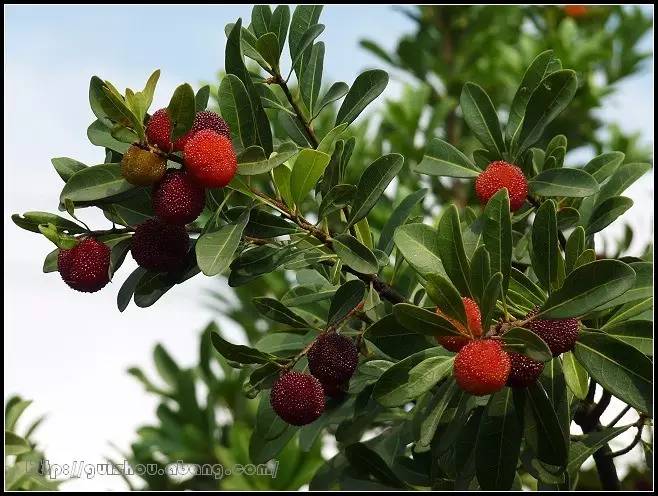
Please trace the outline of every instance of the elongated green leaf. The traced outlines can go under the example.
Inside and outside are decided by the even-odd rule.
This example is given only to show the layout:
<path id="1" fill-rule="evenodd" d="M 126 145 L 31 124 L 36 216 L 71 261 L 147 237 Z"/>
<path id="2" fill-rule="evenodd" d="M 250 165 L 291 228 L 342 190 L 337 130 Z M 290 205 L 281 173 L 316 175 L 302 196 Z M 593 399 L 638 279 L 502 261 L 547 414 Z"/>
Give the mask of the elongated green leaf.
<path id="1" fill-rule="evenodd" d="M 578 85 L 575 71 L 570 70 L 559 70 L 548 75 L 539 83 L 532 93 L 526 106 L 525 113 L 520 132 L 518 134 L 517 146 L 515 147 L 517 156 L 538 141 L 542 136 L 547 125 L 566 108 L 574 96 Z"/>
<path id="2" fill-rule="evenodd" d="M 317 24 L 322 10 L 324 6 L 318 5 L 298 5 L 295 9 L 292 16 L 290 25 L 289 40 L 290 55 L 297 78 L 300 79 L 307 62 L 310 57 L 310 46 L 313 41 L 320 33 L 312 37 L 306 35 L 310 28 Z"/>
<path id="3" fill-rule="evenodd" d="M 63 204 L 65 199 L 69 199 L 75 202 L 92 201 L 99 200 L 116 195 L 134 188 L 134 186 L 127 182 L 122 176 L 120 164 L 102 164 L 82 169 L 71 176 L 62 190 L 60 196 L 60 200 Z"/>
<path id="4" fill-rule="evenodd" d="M 249 219 L 249 210 L 245 210 L 236 223 L 226 225 L 215 231 L 204 234 L 200 236 L 196 244 L 195 248 L 198 266 L 205 275 L 212 276 L 222 273 L 229 267 L 242 236 L 243 231 Z"/>
<path id="5" fill-rule="evenodd" d="M 121 154 L 124 154 L 131 145 L 127 143 L 119 141 L 111 135 L 111 130 L 105 126 L 103 124 L 100 120 L 96 120 L 87 128 L 87 136 L 90 142 L 96 146 L 104 147 Z"/>
<path id="6" fill-rule="evenodd" d="M 323 219 L 331 213 L 341 209 L 349 204 L 353 199 L 356 192 L 356 187 L 350 184 L 337 184 L 331 188 L 327 194 L 323 198 L 318 213 L 319 218 Z"/>
<path id="7" fill-rule="evenodd" d="M 653 356 L 653 322 L 646 320 L 631 320 L 624 322 L 620 322 L 604 329 L 605 333 L 610 335 L 621 341 L 634 347 L 646 355 Z"/>
<path id="8" fill-rule="evenodd" d="M 595 207 L 601 204 L 606 200 L 612 197 L 620 195 L 632 184 L 651 169 L 651 165 L 644 163 L 631 163 L 620 166 L 612 176 L 601 188 L 596 200 Z"/>
<path id="9" fill-rule="evenodd" d="M 493 104 L 491 100 L 484 90 L 478 85 L 469 82 L 464 85 L 460 99 L 460 104 L 466 123 L 473 133 L 484 146 L 500 158 L 505 150 L 505 146 L 497 114 Z"/>
<path id="10" fill-rule="evenodd" d="M 464 178 L 472 178 L 477 177 L 480 171 L 466 156 L 457 149 L 448 143 L 438 138 L 434 138 L 429 143 L 423 157 L 422 161 L 413 167 L 413 171 L 420 174 Z"/>
<path id="11" fill-rule="evenodd" d="M 313 45 L 311 51 L 311 55 L 302 75 L 301 84 L 300 88 L 303 100 L 311 115 L 312 115 L 316 107 L 319 96 L 320 89 L 322 81 L 323 66 L 325 49 L 324 43 L 320 42 Z"/>
<path id="12" fill-rule="evenodd" d="M 571 444 L 569 455 L 569 462 L 567 466 L 568 471 L 574 478 L 577 474 L 577 472 L 585 461 L 599 449 L 618 436 L 629 429 L 632 425 L 605 429 L 601 431 L 589 433 L 577 441 Z"/>
<path id="13" fill-rule="evenodd" d="M 417 444 L 415 450 L 419 452 L 427 450 L 430 446 L 440 422 L 441 418 L 448 408 L 452 398 L 463 393 L 457 385 L 453 377 L 449 377 L 440 387 L 433 398 L 433 402 L 428 405 L 428 411 L 427 415 L 423 420 L 420 426 L 420 436 Z"/>
<path id="14" fill-rule="evenodd" d="M 195 97 L 195 108 L 196 112 L 200 112 L 206 110 L 207 108 L 210 95 L 210 85 L 204 85 L 196 92 Z"/>
<path id="15" fill-rule="evenodd" d="M 420 189 L 411 194 L 403 199 L 397 207 L 393 211 L 383 227 L 378 241 L 377 248 L 383 251 L 387 254 L 390 254 L 394 244 L 394 234 L 397 228 L 405 222 L 417 204 L 423 200 L 428 190 L 426 189 Z"/>
<path id="16" fill-rule="evenodd" d="M 290 20 L 290 9 L 288 5 L 279 5 L 273 11 L 270 22 L 269 29 L 276 34 L 279 46 L 279 54 L 281 54 L 286 41 Z"/>
<path id="17" fill-rule="evenodd" d="M 538 210 L 535 217 L 532 228 L 532 248 L 531 257 L 533 265 L 533 269 L 542 287 L 549 290 L 556 285 L 558 276 L 558 267 L 559 247 L 558 243 L 556 209 L 553 200 L 548 200 L 543 203 Z"/>
<path id="18" fill-rule="evenodd" d="M 393 306 L 393 314 L 400 325 L 411 331 L 430 336 L 448 336 L 461 335 L 451 322 L 431 311 L 411 304 L 401 303 Z"/>
<path id="19" fill-rule="evenodd" d="M 567 275 L 572 271 L 578 258 L 584 250 L 585 246 L 585 230 L 579 225 L 572 233 L 567 241 L 565 252 L 565 271 Z"/>
<path id="20" fill-rule="evenodd" d="M 390 314 L 385 316 L 366 329 L 365 333 L 365 337 L 375 345 L 379 349 L 394 359 L 403 359 L 421 350 L 431 347 L 429 340 L 424 336 L 414 331 L 407 330 L 399 324 L 394 315 Z"/>
<path id="21" fill-rule="evenodd" d="M 470 273 L 469 262 L 466 256 L 463 244 L 458 211 L 454 205 L 450 205 L 444 213 L 439 223 L 438 230 L 438 250 L 444 269 L 452 282 L 462 295 L 467 296 L 471 296 L 471 291 L 469 285 Z"/>
<path id="22" fill-rule="evenodd" d="M 554 408 L 544 388 L 539 381 L 525 388 L 527 402 L 524 407 L 525 417 L 525 439 L 539 460 L 558 467 L 565 467 L 567 460 L 567 447 L 565 443 L 565 436 Z"/>
<path id="23" fill-rule="evenodd" d="M 366 274 L 373 274 L 378 272 L 378 264 L 377 259 L 370 249 L 369 249 L 355 238 L 347 233 L 335 236 L 332 240 L 332 244 L 337 256 L 342 260 L 342 262 L 358 272 Z"/>
<path id="24" fill-rule="evenodd" d="M 390 468 L 379 454 L 360 442 L 349 446 L 345 450 L 345 454 L 351 466 L 357 469 L 373 476 L 378 480 L 391 487 L 398 488 L 406 488 L 406 485 Z"/>
<path id="25" fill-rule="evenodd" d="M 562 288 L 552 294 L 541 309 L 540 313 L 543 318 L 557 319 L 581 316 L 611 300 L 619 296 L 632 287 L 635 279 L 635 273 L 632 268 L 622 262 L 615 260 L 599 260 L 580 266 L 567 276 Z"/>
<path id="26" fill-rule="evenodd" d="M 219 103 L 222 115 L 228 124 L 231 131 L 232 139 L 233 143 L 241 143 L 243 149 L 257 144 L 255 124 L 255 118 L 248 93 L 242 81 L 236 76 L 232 74 L 227 74 L 221 82 L 219 90 Z"/>
<path id="27" fill-rule="evenodd" d="M 583 367 L 579 364 L 572 351 L 567 352 L 562 354 L 562 363 L 565 380 L 567 385 L 574 395 L 579 399 L 584 400 L 587 396 L 589 380 L 589 376 Z"/>
<path id="28" fill-rule="evenodd" d="M 329 162 L 330 158 L 328 154 L 311 149 L 302 149 L 299 153 L 295 161 L 292 171 L 290 181 L 290 187 L 293 201 L 299 205 L 315 185 L 323 173 Z"/>
<path id="29" fill-rule="evenodd" d="M 88 166 L 80 162 L 70 158 L 64 157 L 59 157 L 51 159 L 51 163 L 60 177 L 66 182 L 72 175 Z"/>
<path id="30" fill-rule="evenodd" d="M 508 190 L 504 188 L 496 193 L 488 202 L 484 210 L 483 215 L 484 220 L 483 237 L 484 244 L 490 256 L 491 272 L 500 272 L 503 277 L 503 291 L 506 292 L 509 285 L 509 280 L 511 268 L 512 250 L 512 231 Z"/>
<path id="31" fill-rule="evenodd" d="M 429 297 L 436 306 L 440 309 L 442 313 L 466 325 L 466 314 L 460 294 L 448 280 L 437 274 L 427 274 L 424 286 Z"/>
<path id="32" fill-rule="evenodd" d="M 563 168 L 546 170 L 533 178 L 529 182 L 530 190 L 537 195 L 547 197 L 586 197 L 595 194 L 598 190 L 599 186 L 595 179 L 587 173 L 581 169 Z"/>
<path id="33" fill-rule="evenodd" d="M 482 322 L 482 326 L 484 331 L 488 330 L 491 321 L 493 317 L 496 306 L 496 303 L 502 291 L 502 278 L 503 280 L 502 273 L 498 272 L 493 274 L 484 291 L 480 306 Z"/>
<path id="34" fill-rule="evenodd" d="M 256 44 L 256 48 L 259 53 L 268 64 L 270 67 L 274 68 L 278 67 L 280 52 L 279 42 L 276 33 L 268 32 L 258 37 Z"/>
<path id="35" fill-rule="evenodd" d="M 270 29 L 270 24 L 272 16 L 272 13 L 269 5 L 254 5 L 251 16 L 251 28 L 256 36 L 259 37 L 267 33 Z"/>
<path id="36" fill-rule="evenodd" d="M 513 99 L 510 109 L 506 130 L 506 135 L 508 142 L 511 142 L 516 134 L 520 131 L 527 105 L 531 95 L 540 83 L 549 73 L 554 56 L 553 50 L 546 50 L 535 57 L 535 58 L 527 69 Z"/>
<path id="37" fill-rule="evenodd" d="M 382 93 L 388 84 L 389 76 L 384 70 L 369 70 L 360 74 L 355 80 L 348 92 L 337 114 L 335 125 L 353 122 L 366 107 L 370 103 Z"/>
<path id="38" fill-rule="evenodd" d="M 252 300 L 255 306 L 260 313 L 267 318 L 275 322 L 283 323 L 292 327 L 303 328 L 308 328 L 309 326 L 305 320 L 290 310 L 282 303 L 275 299 L 266 297 L 259 297 Z"/>
<path id="39" fill-rule="evenodd" d="M 470 287 L 473 295 L 478 302 L 481 302 L 484 295 L 486 285 L 489 281 L 491 276 L 491 265 L 489 253 L 484 245 L 480 245 L 475 251 L 471 259 Z"/>
<path id="40" fill-rule="evenodd" d="M 272 356 L 250 347 L 242 345 L 236 345 L 224 340 L 217 332 L 213 331 L 210 334 L 212 344 L 215 350 L 226 359 L 234 362 L 247 364 L 254 363 L 266 363 L 272 360 Z"/>
<path id="41" fill-rule="evenodd" d="M 598 205 L 594 210 L 589 220 L 586 230 L 588 236 L 601 231 L 611 224 L 633 206 L 633 200 L 629 198 L 621 196 L 615 196 L 607 199 Z"/>
<path id="42" fill-rule="evenodd" d="M 347 128 L 347 124 L 344 123 L 334 128 L 327 133 L 323 138 L 318 145 L 317 150 L 330 154 L 333 154 L 334 148 L 336 141 L 345 130 Z"/>
<path id="43" fill-rule="evenodd" d="M 476 444 L 476 473 L 481 489 L 488 490 L 510 490 L 514 480 L 521 444 L 522 430 L 515 409 L 511 388 L 503 388 L 502 390 L 492 395 L 483 414 L 480 422 Z"/>
<path id="44" fill-rule="evenodd" d="M 166 111 L 172 121 L 172 127 L 171 140 L 175 141 L 191 129 L 194 119 L 196 111 L 195 95 L 193 89 L 189 84 L 185 83 L 177 87 L 172 96 Z"/>
<path id="45" fill-rule="evenodd" d="M 366 288 L 364 283 L 359 280 L 352 280 L 345 283 L 339 287 L 331 301 L 329 312 L 327 319 L 327 325 L 335 324 L 345 318 L 357 305 L 363 301 Z"/>
<path id="46" fill-rule="evenodd" d="M 594 158 L 584 166 L 583 170 L 593 176 L 599 183 L 603 183 L 607 179 L 612 176 L 622 163 L 625 157 L 624 153 L 616 151 L 604 153 Z"/>
<path id="47" fill-rule="evenodd" d="M 321 97 L 316 107 L 314 117 L 318 115 L 325 107 L 333 102 L 338 100 L 344 96 L 349 92 L 349 86 L 344 82 L 337 82 L 332 84 L 325 94 Z"/>
<path id="48" fill-rule="evenodd" d="M 366 217 L 377 202 L 393 178 L 397 176 L 401 169 L 404 161 L 404 156 L 397 154 L 390 154 L 380 157 L 368 166 L 362 174 L 357 186 L 357 191 L 351 212 L 348 226 L 353 225 L 360 220 Z"/>
<path id="49" fill-rule="evenodd" d="M 514 327 L 503 334 L 502 339 L 505 345 L 509 347 L 509 351 L 522 354 L 538 361 L 547 362 L 553 358 L 550 350 L 545 342 L 535 333 L 527 329 L 519 327 Z"/>
<path id="50" fill-rule="evenodd" d="M 71 234 L 79 234 L 85 232 L 85 228 L 69 220 L 54 214 L 46 212 L 34 212 L 25 212 L 22 217 L 18 214 L 13 214 L 11 217 L 13 222 L 18 226 L 32 232 L 39 233 L 40 231 L 38 226 L 41 224 L 51 224 L 61 231 Z"/>
<path id="51" fill-rule="evenodd" d="M 413 223 L 400 226 L 396 229 L 393 237 L 395 245 L 407 262 L 418 272 L 422 275 L 433 273 L 442 273 L 442 263 L 439 257 L 439 250 L 438 245 L 439 241 L 437 232 L 428 225 L 417 223 Z"/>
<path id="52" fill-rule="evenodd" d="M 30 452 L 31 448 L 29 444 L 25 439 L 18 435 L 14 433 L 9 431 L 5 431 L 5 439 L 4 443 L 6 456 L 13 455 L 18 455 Z"/>
<path id="53" fill-rule="evenodd" d="M 652 361 L 636 348 L 605 333 L 581 331 L 573 352 L 580 363 L 599 384 L 614 395 L 638 410 L 652 416 Z"/>

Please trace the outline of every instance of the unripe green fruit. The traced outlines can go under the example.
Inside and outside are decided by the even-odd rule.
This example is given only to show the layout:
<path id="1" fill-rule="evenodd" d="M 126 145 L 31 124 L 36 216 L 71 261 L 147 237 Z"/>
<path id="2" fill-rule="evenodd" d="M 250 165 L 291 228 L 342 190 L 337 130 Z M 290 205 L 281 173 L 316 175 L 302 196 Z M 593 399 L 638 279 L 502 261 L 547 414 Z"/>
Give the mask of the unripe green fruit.
<path id="1" fill-rule="evenodd" d="M 126 152 L 123 157 L 121 163 L 121 172 L 123 176 L 129 183 L 140 186 L 144 186 L 152 184 L 160 180 L 163 176 L 166 169 L 166 159 L 159 155 L 136 145 L 132 145 Z"/>

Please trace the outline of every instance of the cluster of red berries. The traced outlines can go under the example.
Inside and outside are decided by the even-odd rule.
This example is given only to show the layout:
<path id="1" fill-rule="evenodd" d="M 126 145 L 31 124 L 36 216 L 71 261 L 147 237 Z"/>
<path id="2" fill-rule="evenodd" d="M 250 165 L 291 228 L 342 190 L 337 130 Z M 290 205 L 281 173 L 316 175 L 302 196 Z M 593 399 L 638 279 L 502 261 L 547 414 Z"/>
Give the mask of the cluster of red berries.
<path id="1" fill-rule="evenodd" d="M 230 138 L 230 130 L 225 121 L 214 112 L 204 111 L 197 113 L 191 130 L 172 144 L 171 137 L 173 124 L 165 108 L 154 113 L 147 123 L 146 132 L 148 145 L 136 144 L 131 146 L 123 156 L 121 164 L 122 176 L 132 184 L 142 186 L 153 185 L 152 202 L 155 217 L 137 226 L 131 242 L 131 253 L 138 265 L 149 270 L 160 272 L 170 272 L 182 267 L 189 248 L 189 236 L 184 226 L 195 221 L 203 211 L 205 204 L 205 188 L 225 187 L 233 178 L 237 169 L 237 160 Z M 109 282 L 110 249 L 100 241 L 90 238 L 84 238 L 72 249 L 59 251 L 58 268 L 65 282 L 74 289 L 87 292 L 96 292 Z M 183 151 L 184 170 L 166 170 L 167 154 L 173 151 Z"/>
<path id="2" fill-rule="evenodd" d="M 437 337 L 437 341 L 448 350 L 457 352 L 453 369 L 455 378 L 459 386 L 468 393 L 475 395 L 486 395 L 496 392 L 506 385 L 515 388 L 528 387 L 536 381 L 544 369 L 543 363 L 518 353 L 505 351 L 500 340 L 488 338 L 479 339 L 482 335 L 481 315 L 477 303 L 469 298 L 462 298 L 466 312 L 467 322 L 466 326 L 447 317 L 438 308 L 436 313 L 451 321 L 464 336 L 447 337 L 443 336 Z M 534 319 L 527 326 L 545 341 L 554 357 L 573 349 L 578 335 L 579 321 L 574 318 L 555 320 Z M 533 311 L 528 316 L 529 318 L 537 312 Z"/>
<path id="3" fill-rule="evenodd" d="M 525 202 L 528 192 L 528 183 L 521 169 L 517 166 L 504 161 L 494 161 L 489 164 L 485 170 L 478 175 L 475 182 L 475 187 L 476 193 L 481 203 L 486 204 L 501 188 L 507 188 L 510 200 L 510 210 L 515 211 L 521 208 Z"/>
<path id="4" fill-rule="evenodd" d="M 273 385 L 270 396 L 271 405 L 279 417 L 289 424 L 298 426 L 309 424 L 321 416 L 325 408 L 325 396 L 340 398 L 344 396 L 348 388 L 350 379 L 354 373 L 358 364 L 358 351 L 353 341 L 349 338 L 332 331 L 317 338 L 307 353 L 309 367 L 311 374 L 289 371 L 282 374 Z"/>

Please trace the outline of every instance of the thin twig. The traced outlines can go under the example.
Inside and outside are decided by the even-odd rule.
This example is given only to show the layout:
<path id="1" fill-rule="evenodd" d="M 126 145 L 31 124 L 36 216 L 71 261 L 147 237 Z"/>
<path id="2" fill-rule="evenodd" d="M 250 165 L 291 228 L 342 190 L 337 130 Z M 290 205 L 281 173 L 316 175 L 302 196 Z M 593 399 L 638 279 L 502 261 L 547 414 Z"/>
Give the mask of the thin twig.
<path id="1" fill-rule="evenodd" d="M 613 458 L 624 455 L 629 452 L 640 442 L 644 427 L 644 420 L 642 416 L 638 422 L 637 429 L 638 429 L 636 435 L 630 445 L 620 450 L 607 454 L 608 458 Z"/>
<path id="2" fill-rule="evenodd" d="M 615 426 L 631 408 L 631 407 L 632 406 L 628 405 L 606 426 L 606 428 L 610 428 Z"/>

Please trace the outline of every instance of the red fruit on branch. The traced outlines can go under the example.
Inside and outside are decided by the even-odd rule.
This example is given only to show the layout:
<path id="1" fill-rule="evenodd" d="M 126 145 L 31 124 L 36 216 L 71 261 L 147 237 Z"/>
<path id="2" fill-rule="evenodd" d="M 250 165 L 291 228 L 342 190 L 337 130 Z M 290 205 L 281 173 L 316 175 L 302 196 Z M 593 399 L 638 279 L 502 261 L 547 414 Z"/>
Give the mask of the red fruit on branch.
<path id="1" fill-rule="evenodd" d="M 578 338 L 579 326 L 579 321 L 575 318 L 570 318 L 566 319 L 558 319 L 554 320 L 548 319 L 540 319 L 532 320 L 528 325 L 529 329 L 538 335 L 546 342 L 554 357 L 573 349 Z"/>
<path id="2" fill-rule="evenodd" d="M 194 134 L 187 142 L 184 149 L 184 161 L 187 169 L 204 187 L 213 188 L 226 186 L 233 178 L 237 170 L 237 158 L 230 139 L 211 130 L 202 130 Z"/>
<path id="3" fill-rule="evenodd" d="M 109 282 L 110 250 L 108 246 L 94 238 L 84 238 L 76 246 L 70 249 L 60 250 L 58 257 L 58 269 L 62 278 L 67 285 L 78 291 L 91 293 L 100 290 Z"/>
<path id="4" fill-rule="evenodd" d="M 499 341 L 490 339 L 484 340 L 473 340 L 466 344 L 458 353 L 454 362 L 453 373 L 459 387 L 473 395 L 485 395 L 493 393 L 505 386 L 511 369 L 511 359 L 503 349 Z"/>
<path id="5" fill-rule="evenodd" d="M 527 198 L 528 190 L 528 183 L 521 169 L 517 166 L 504 161 L 494 161 L 488 165 L 485 171 L 481 172 L 476 179 L 475 184 L 476 193 L 481 203 L 486 204 L 501 188 L 507 188 L 510 200 L 510 210 L 515 211 L 521 208 Z"/>
<path id="6" fill-rule="evenodd" d="M 463 304 L 465 309 L 468 329 L 463 329 L 463 324 L 445 315 L 441 310 L 437 308 L 436 313 L 451 322 L 457 329 L 461 329 L 466 333 L 470 332 L 474 337 L 480 337 L 482 333 L 481 315 L 480 310 L 476 302 L 470 298 L 462 297 Z M 450 351 L 457 352 L 465 345 L 469 342 L 471 338 L 466 336 L 437 336 L 437 342 Z"/>
<path id="7" fill-rule="evenodd" d="M 325 408 L 324 390 L 319 380 L 312 375 L 291 371 L 283 374 L 273 384 L 270 395 L 270 402 L 273 409 L 280 418 L 289 424 L 299 426 L 309 424 L 321 416 Z"/>
<path id="8" fill-rule="evenodd" d="M 322 384 L 335 386 L 347 383 L 352 376 L 358 364 L 358 351 L 353 341 L 349 338 L 335 332 L 331 332 L 318 337 L 309 350 L 307 354 L 310 372 L 323 383 Z"/>
<path id="9" fill-rule="evenodd" d="M 508 352 L 511 362 L 511 370 L 507 381 L 507 385 L 514 388 L 522 388 L 527 387 L 535 383 L 538 378 L 541 374 L 544 368 L 544 363 L 540 362 L 521 354 L 513 352 Z"/>
<path id="10" fill-rule="evenodd" d="M 183 265 L 189 246 L 189 236 L 184 226 L 166 224 L 156 219 L 150 219 L 136 227 L 131 244 L 131 253 L 138 265 L 149 270 L 159 272 L 168 272 L 179 268 Z"/>
<path id="11" fill-rule="evenodd" d="M 203 210 L 205 203 L 205 190 L 189 173 L 182 171 L 169 171 L 161 181 L 154 186 L 152 201 L 155 214 L 165 223 L 183 225 L 190 223 L 197 219 Z"/>

